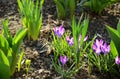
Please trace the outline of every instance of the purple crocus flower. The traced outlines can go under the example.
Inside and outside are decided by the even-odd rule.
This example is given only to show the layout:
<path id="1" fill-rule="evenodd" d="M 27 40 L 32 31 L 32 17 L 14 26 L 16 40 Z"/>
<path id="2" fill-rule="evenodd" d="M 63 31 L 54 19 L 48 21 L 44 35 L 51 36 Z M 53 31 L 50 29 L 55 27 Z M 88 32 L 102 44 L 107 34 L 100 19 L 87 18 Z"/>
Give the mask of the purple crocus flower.
<path id="1" fill-rule="evenodd" d="M 60 56 L 60 63 L 61 61 L 62 65 L 65 65 L 68 60 L 69 59 L 65 56 Z"/>
<path id="2" fill-rule="evenodd" d="M 120 65 L 120 57 L 118 55 L 115 59 L 115 63 L 118 65 Z"/>
<path id="3" fill-rule="evenodd" d="M 82 37 L 81 33 L 78 40 L 80 43 L 80 41 Z M 84 43 L 88 38 L 88 36 L 87 35 L 84 39 Z"/>
<path id="4" fill-rule="evenodd" d="M 97 38 L 93 46 L 94 47 L 92 47 L 95 52 L 95 53 L 99 55 L 101 52 L 105 54 L 109 53 L 110 51 L 110 45 L 107 45 L 107 43 L 103 43 L 105 42 L 101 39 L 100 42 Z"/>
<path id="5" fill-rule="evenodd" d="M 74 43 L 74 41 L 73 36 L 71 39 L 68 35 L 66 38 L 66 40 L 71 47 Z"/>
<path id="6" fill-rule="evenodd" d="M 103 43 L 103 40 L 101 38 L 100 42 L 97 38 L 93 46 L 94 47 L 92 47 L 95 52 L 95 53 L 99 55 L 101 52 L 101 47 Z"/>
<path id="7" fill-rule="evenodd" d="M 64 27 L 61 25 L 62 26 L 53 28 L 55 35 L 58 35 L 56 36 L 61 37 L 65 31 Z"/>
<path id="8" fill-rule="evenodd" d="M 110 52 L 110 45 L 107 45 L 107 43 L 104 43 L 101 47 L 101 51 L 105 54 L 108 54 L 106 53 Z"/>

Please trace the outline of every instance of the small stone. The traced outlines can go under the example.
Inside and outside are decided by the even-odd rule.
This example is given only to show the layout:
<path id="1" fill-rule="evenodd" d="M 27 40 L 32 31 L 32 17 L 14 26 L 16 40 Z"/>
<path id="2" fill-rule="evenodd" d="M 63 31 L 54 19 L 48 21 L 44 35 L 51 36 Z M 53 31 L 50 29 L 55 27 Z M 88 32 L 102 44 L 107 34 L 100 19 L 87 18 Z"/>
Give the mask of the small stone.
<path id="1" fill-rule="evenodd" d="M 39 56 L 38 51 L 34 51 L 33 54 L 34 56 L 38 56 L 38 54 Z"/>
<path id="2" fill-rule="evenodd" d="M 45 69 L 44 73 L 50 73 L 50 71 L 46 70 Z"/>
<path id="3" fill-rule="evenodd" d="M 29 52 L 30 50 L 30 48 L 28 47 L 26 47 L 26 51 Z"/>
<path id="4" fill-rule="evenodd" d="M 40 69 L 39 68 L 38 73 L 42 73 L 44 70 L 45 69 Z"/>
<path id="5" fill-rule="evenodd" d="M 35 73 L 32 73 L 33 78 L 35 75 Z"/>
<path id="6" fill-rule="evenodd" d="M 31 79 L 31 77 L 26 78 L 29 79 Z"/>
<path id="7" fill-rule="evenodd" d="M 35 79 L 40 79 L 40 77 L 38 76 L 36 76 Z"/>

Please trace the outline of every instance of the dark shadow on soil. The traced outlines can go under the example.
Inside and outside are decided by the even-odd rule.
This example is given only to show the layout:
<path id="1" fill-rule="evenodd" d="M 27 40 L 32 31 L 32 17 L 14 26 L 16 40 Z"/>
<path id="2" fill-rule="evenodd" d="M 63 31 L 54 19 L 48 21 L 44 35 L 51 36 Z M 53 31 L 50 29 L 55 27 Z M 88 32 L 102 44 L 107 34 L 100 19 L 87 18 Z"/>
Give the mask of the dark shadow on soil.
<path id="1" fill-rule="evenodd" d="M 5 16 L 10 16 L 16 13 L 18 13 L 18 11 L 16 10 L 18 10 L 17 6 L 18 8 L 17 3 L 18 2 L 12 2 L 4 3 L 0 2 L 0 18 L 3 18 Z"/>
<path id="2" fill-rule="evenodd" d="M 101 38 L 109 42 L 110 40 L 110 38 L 106 29 L 106 25 L 110 26 L 114 28 L 116 28 L 117 27 L 118 19 L 116 16 L 110 15 L 112 14 L 105 12 L 107 11 L 103 11 L 103 14 L 101 15 L 92 14 L 92 16 L 90 13 L 90 21 L 89 25 L 88 30 L 89 35 L 91 35 L 90 38 L 94 38 L 93 37 L 95 34 L 99 37 L 97 38 Z"/>

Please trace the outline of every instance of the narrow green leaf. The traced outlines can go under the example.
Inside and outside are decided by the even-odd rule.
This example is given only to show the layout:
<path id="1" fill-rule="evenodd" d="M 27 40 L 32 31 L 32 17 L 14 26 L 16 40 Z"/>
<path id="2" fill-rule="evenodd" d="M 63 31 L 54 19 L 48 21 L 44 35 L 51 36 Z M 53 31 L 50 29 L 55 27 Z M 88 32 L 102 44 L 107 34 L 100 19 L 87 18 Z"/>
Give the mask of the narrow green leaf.
<path id="1" fill-rule="evenodd" d="M 0 78 L 3 79 L 10 79 L 10 69 L 9 62 L 3 51 L 0 49 Z"/>
<path id="2" fill-rule="evenodd" d="M 9 47 L 9 43 L 7 41 L 4 36 L 0 35 L 0 48 L 5 54 L 7 57 Z"/>
<path id="3" fill-rule="evenodd" d="M 115 59 L 116 57 L 117 55 L 118 57 L 118 52 L 115 45 L 113 41 L 112 40 L 110 44 L 111 52 L 113 57 L 111 58 Z"/>
<path id="4" fill-rule="evenodd" d="M 24 51 L 22 51 L 19 58 L 18 63 L 18 73 L 20 71 L 21 65 L 22 60 L 24 56 Z"/>
<path id="5" fill-rule="evenodd" d="M 13 61 L 11 60 L 15 58 L 12 58 L 12 49 L 10 47 L 8 51 L 7 58 L 8 59 L 10 66 L 12 62 Z"/>
<path id="6" fill-rule="evenodd" d="M 30 69 L 31 60 L 27 59 L 25 62 L 26 68 L 26 73 L 28 76 L 29 67 Z"/>
<path id="7" fill-rule="evenodd" d="M 9 31 L 8 29 L 8 25 L 9 21 L 8 19 L 4 21 L 2 21 L 3 31 L 4 29 L 4 35 L 8 42 L 10 47 L 12 47 L 12 36 Z"/>
<path id="8" fill-rule="evenodd" d="M 62 4 L 59 4 L 61 3 L 57 0 L 54 0 L 54 1 L 56 4 L 57 8 L 58 18 L 62 19 L 65 18 L 66 14 L 66 11 Z"/>
<path id="9" fill-rule="evenodd" d="M 41 0 L 40 3 L 40 8 L 41 10 L 44 2 L 44 1 L 45 0 Z"/>
<path id="10" fill-rule="evenodd" d="M 88 17 L 87 19 L 85 19 L 83 23 L 82 36 L 80 43 L 80 46 L 83 44 L 84 40 L 85 37 L 87 32 L 89 21 Z"/>
<path id="11" fill-rule="evenodd" d="M 13 39 L 13 41 L 16 45 L 19 41 L 23 40 L 23 39 L 26 35 L 27 31 L 28 30 L 23 28 L 19 30 L 18 30 L 16 34 Z"/>
<path id="12" fill-rule="evenodd" d="M 13 56 L 17 56 L 19 54 L 20 48 L 20 47 L 25 36 L 27 32 L 27 29 L 22 29 L 18 30 L 18 31 L 13 39 L 13 43 L 11 44 L 13 44 L 12 48 L 13 52 L 12 54 Z"/>
<path id="13" fill-rule="evenodd" d="M 17 0 L 18 5 L 20 9 L 19 11 L 23 12 L 21 11 L 23 11 L 23 7 L 21 1 L 19 0 Z"/>
<path id="14" fill-rule="evenodd" d="M 69 0 L 70 13 L 70 18 L 72 19 L 75 9 L 76 4 L 75 6 L 75 0 Z"/>
<path id="15" fill-rule="evenodd" d="M 120 19 L 117 25 L 117 30 L 120 38 Z"/>
<path id="16" fill-rule="evenodd" d="M 120 49 L 119 51 L 120 45 L 120 38 L 118 33 L 117 30 L 114 29 L 108 26 L 106 27 L 108 32 L 109 32 L 109 36 L 110 35 L 112 40 L 114 43 L 117 50 L 120 56 Z"/>

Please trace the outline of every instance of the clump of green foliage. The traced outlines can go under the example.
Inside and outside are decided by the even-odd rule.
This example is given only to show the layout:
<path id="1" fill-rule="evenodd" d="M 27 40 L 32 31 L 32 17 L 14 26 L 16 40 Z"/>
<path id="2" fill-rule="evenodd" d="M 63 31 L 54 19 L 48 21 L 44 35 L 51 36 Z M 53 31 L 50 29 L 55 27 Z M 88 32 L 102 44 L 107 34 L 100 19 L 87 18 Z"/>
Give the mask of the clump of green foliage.
<path id="1" fill-rule="evenodd" d="M 76 5 L 77 0 L 54 0 L 55 4 L 56 4 L 57 14 L 57 15 L 59 19 L 65 19 L 66 17 L 70 15 L 71 20 L 74 14 L 74 12 Z M 68 14 L 69 13 L 71 14 Z"/>
<path id="2" fill-rule="evenodd" d="M 113 4 L 113 3 L 120 2 L 120 0 L 85 0 L 80 2 L 83 2 L 81 3 L 82 5 L 87 7 L 93 12 L 98 13 L 96 14 L 101 14 L 102 11 L 107 7 Z"/>
<path id="3" fill-rule="evenodd" d="M 40 0 L 40 3 L 39 0 L 36 1 L 36 3 L 35 5 L 33 0 L 17 0 L 19 8 L 19 11 L 21 15 L 23 26 L 28 29 L 27 36 L 28 34 L 28 39 L 32 38 L 33 40 L 37 40 L 37 39 L 39 35 L 40 30 L 42 25 L 42 13 L 41 13 L 43 2 L 44 4 L 44 0 Z"/>
<path id="4" fill-rule="evenodd" d="M 21 52 L 20 49 L 20 47 L 25 36 L 26 36 L 27 30 L 26 28 L 22 28 L 18 30 L 14 37 L 13 38 L 8 29 L 8 20 L 7 20 L 2 22 L 3 26 L 2 34 L 0 34 L 0 78 L 3 79 L 10 79 L 10 76 L 13 76 L 14 73 L 16 68 L 17 63 L 19 64 L 21 63 L 18 63 L 19 56 L 22 57 L 19 55 L 23 55 L 19 52 Z"/>

